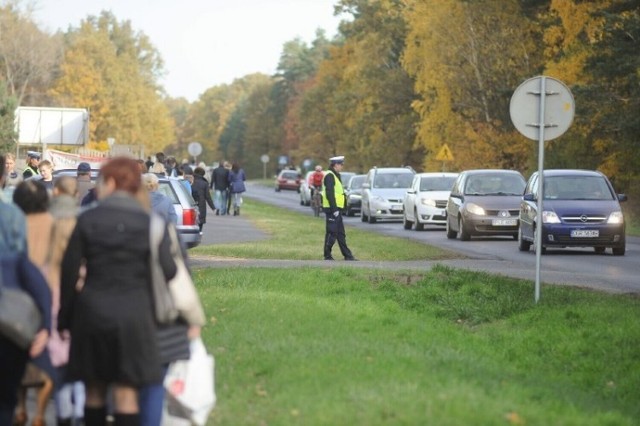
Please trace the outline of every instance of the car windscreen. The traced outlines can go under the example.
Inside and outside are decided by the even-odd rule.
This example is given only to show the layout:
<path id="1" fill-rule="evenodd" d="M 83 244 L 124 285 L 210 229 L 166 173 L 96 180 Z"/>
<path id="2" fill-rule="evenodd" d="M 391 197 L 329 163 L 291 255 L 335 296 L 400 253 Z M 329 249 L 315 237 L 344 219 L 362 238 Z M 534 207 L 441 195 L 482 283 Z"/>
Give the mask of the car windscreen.
<path id="1" fill-rule="evenodd" d="M 481 174 L 469 176 L 464 191 L 465 195 L 522 195 L 526 184 L 524 180 L 518 174 L 504 174 L 495 173 L 491 174 Z"/>
<path id="2" fill-rule="evenodd" d="M 294 172 L 290 172 L 292 173 L 282 173 L 281 176 L 282 179 L 295 180 L 298 178 L 298 174 Z"/>
<path id="3" fill-rule="evenodd" d="M 551 176 L 544 179 L 544 199 L 550 199 L 573 200 L 610 200 L 614 199 L 614 195 L 611 191 L 605 179 L 600 176 Z"/>
<path id="4" fill-rule="evenodd" d="M 410 188 L 413 178 L 413 173 L 377 173 L 374 179 L 373 186 L 375 188 Z"/>
<path id="5" fill-rule="evenodd" d="M 454 177 L 422 177 L 420 181 L 420 191 L 450 191 L 456 178 Z"/>

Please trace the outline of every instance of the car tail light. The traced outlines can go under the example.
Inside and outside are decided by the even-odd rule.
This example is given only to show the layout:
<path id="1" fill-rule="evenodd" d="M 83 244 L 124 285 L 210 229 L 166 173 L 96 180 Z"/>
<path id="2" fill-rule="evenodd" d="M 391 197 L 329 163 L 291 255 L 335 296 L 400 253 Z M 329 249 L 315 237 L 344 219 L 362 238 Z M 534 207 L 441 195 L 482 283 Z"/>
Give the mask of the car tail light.
<path id="1" fill-rule="evenodd" d="M 196 214 L 196 210 L 194 209 L 183 209 L 183 225 L 197 225 L 196 220 L 197 215 Z"/>

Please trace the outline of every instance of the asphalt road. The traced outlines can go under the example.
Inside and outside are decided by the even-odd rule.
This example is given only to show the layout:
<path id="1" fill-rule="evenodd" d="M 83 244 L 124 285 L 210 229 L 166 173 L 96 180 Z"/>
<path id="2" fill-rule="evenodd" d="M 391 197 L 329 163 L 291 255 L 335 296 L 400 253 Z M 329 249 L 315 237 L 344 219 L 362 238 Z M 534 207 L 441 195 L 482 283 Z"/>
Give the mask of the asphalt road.
<path id="1" fill-rule="evenodd" d="M 565 249 L 549 250 L 541 259 L 541 282 L 552 283 L 592 288 L 617 293 L 640 293 L 640 238 L 627 236 L 626 256 L 613 256 L 608 249 L 606 254 L 597 254 L 591 249 Z M 344 218 L 345 225 L 396 237 L 407 238 L 457 252 L 468 258 L 440 263 L 476 270 L 498 273 L 519 278 L 535 280 L 535 255 L 533 251 L 527 252 L 518 251 L 517 242 L 510 238 L 475 238 L 468 242 L 447 239 L 443 227 L 427 227 L 424 231 L 404 230 L 401 222 L 379 222 L 372 224 L 361 222 L 360 216 Z M 310 207 L 300 205 L 299 193 L 292 191 L 275 192 L 274 188 L 248 182 L 245 197 L 276 205 L 313 216 Z M 431 262 L 392 262 L 396 268 L 428 267 Z M 385 262 L 368 262 L 364 259 L 358 266 L 387 266 Z"/>

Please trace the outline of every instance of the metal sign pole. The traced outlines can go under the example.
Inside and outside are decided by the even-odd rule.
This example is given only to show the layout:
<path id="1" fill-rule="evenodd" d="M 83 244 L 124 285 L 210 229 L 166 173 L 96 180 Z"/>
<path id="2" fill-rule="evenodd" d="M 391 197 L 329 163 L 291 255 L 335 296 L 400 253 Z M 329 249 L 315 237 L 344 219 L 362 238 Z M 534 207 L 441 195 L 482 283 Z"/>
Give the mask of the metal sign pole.
<path id="1" fill-rule="evenodd" d="M 544 178 L 543 174 L 544 166 L 544 150 L 545 114 L 546 92 L 546 79 L 543 75 L 540 79 L 539 113 L 538 128 L 539 128 L 538 137 L 539 148 L 538 153 L 538 171 L 539 181 L 537 199 L 537 207 L 536 230 L 535 236 L 536 258 L 535 289 L 535 302 L 538 303 L 540 296 L 540 280 L 541 264 L 542 242 L 542 205 Z"/>

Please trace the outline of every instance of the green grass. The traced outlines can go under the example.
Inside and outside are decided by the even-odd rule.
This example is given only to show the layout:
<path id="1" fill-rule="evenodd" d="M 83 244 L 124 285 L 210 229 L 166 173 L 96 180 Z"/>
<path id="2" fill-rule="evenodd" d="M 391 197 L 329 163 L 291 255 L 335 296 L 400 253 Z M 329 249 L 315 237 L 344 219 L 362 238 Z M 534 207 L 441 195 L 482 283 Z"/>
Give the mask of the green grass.
<path id="1" fill-rule="evenodd" d="M 257 227 L 269 236 L 267 240 L 232 244 L 221 244 L 206 246 L 200 246 L 190 250 L 191 254 L 261 259 L 322 260 L 322 248 L 324 243 L 325 227 L 324 217 L 317 218 L 247 199 L 244 203 L 242 209 L 243 216 L 247 216 Z M 408 239 L 390 237 L 346 226 L 347 244 L 358 259 L 374 261 L 433 260 L 461 257 L 461 255 Z M 333 250 L 335 258 L 340 258 L 339 248 L 336 242 Z"/>
<path id="2" fill-rule="evenodd" d="M 631 425 L 640 423 L 640 299 L 557 286 L 543 286 L 540 303 L 533 303 L 533 283 L 485 274 L 437 267 L 423 274 L 374 271 L 347 268 L 247 269 L 204 269 L 195 271 L 195 279 L 212 324 L 203 329 L 203 339 L 216 358 L 217 406 L 211 415 L 209 425 L 507 425 Z"/>

